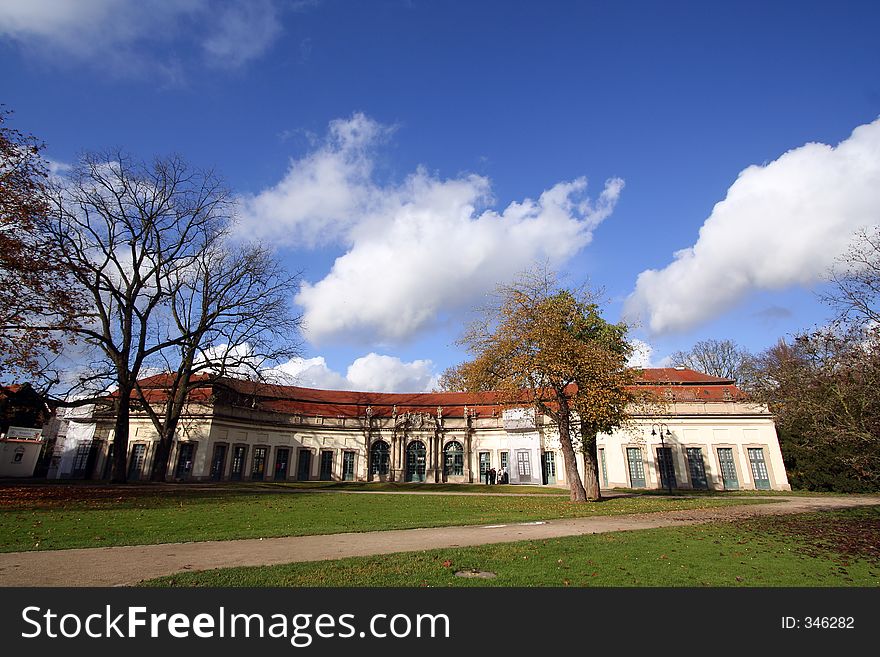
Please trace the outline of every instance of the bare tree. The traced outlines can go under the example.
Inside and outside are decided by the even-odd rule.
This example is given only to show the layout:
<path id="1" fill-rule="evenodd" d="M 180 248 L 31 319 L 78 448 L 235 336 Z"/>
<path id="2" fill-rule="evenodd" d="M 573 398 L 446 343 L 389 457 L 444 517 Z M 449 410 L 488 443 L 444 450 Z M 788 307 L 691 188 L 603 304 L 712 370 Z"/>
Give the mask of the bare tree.
<path id="1" fill-rule="evenodd" d="M 754 374 L 754 357 L 746 350 L 733 341 L 709 339 L 697 342 L 690 350 L 675 352 L 671 357 L 671 361 L 674 366 L 683 366 L 709 375 L 727 379 L 734 379 L 744 389 L 750 389 Z"/>
<path id="2" fill-rule="evenodd" d="M 831 283 L 830 289 L 819 294 L 820 299 L 833 308 L 836 313 L 835 322 L 856 328 L 880 324 L 880 226 L 875 226 L 857 231 L 847 251 L 838 258 L 836 264 L 829 273 L 828 277 Z"/>
<path id="3" fill-rule="evenodd" d="M 96 350 L 99 358 L 78 383 L 80 390 L 96 393 L 111 390 L 115 413 L 113 482 L 125 482 L 130 413 L 137 406 L 150 416 L 161 436 L 158 462 L 167 461 L 168 451 L 196 374 L 224 375 L 244 361 L 237 357 L 251 340 L 260 354 L 249 362 L 292 351 L 286 333 L 298 324 L 285 303 L 295 278 L 284 275 L 266 250 L 255 247 L 231 247 L 227 239 L 234 209 L 230 194 L 213 172 L 193 170 L 178 156 L 139 163 L 123 153 L 86 154 L 67 178 L 52 187 L 50 211 L 53 242 L 91 306 L 74 331 Z M 158 402 L 139 389 L 139 378 L 153 367 L 167 372 L 167 385 Z"/>

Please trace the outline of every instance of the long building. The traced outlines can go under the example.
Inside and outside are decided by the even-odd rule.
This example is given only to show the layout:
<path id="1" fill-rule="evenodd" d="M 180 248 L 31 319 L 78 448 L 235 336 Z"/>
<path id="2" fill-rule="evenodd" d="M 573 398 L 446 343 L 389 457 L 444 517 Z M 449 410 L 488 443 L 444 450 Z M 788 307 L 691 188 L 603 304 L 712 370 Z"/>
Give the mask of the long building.
<path id="1" fill-rule="evenodd" d="M 493 393 L 382 393 L 322 390 L 222 379 L 194 390 L 179 428 L 167 474 L 169 479 L 181 481 L 379 481 L 485 483 L 489 468 L 506 469 L 511 484 L 567 485 L 556 424 L 529 408 L 512 408 Z M 733 382 L 682 368 L 643 369 L 637 385 L 657 399 L 649 411 L 636 409 L 630 422 L 610 435 L 599 434 L 597 441 L 600 482 L 603 488 L 738 489 L 790 490 L 772 417 L 766 407 L 750 402 Z M 54 471 L 56 477 L 107 478 L 112 457 L 113 415 L 97 408 L 90 416 L 73 419 L 64 441 L 60 441 Z M 133 411 L 130 426 L 128 472 L 130 480 L 148 479 L 158 437 L 148 416 Z M 141 382 L 148 399 L 161 400 L 164 387 L 162 375 Z"/>

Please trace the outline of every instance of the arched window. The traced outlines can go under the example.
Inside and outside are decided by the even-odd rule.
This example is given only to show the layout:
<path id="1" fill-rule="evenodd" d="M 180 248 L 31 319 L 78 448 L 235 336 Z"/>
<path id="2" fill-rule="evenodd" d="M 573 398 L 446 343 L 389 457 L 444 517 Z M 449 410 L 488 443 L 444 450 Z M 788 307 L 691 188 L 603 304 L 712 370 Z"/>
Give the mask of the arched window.
<path id="1" fill-rule="evenodd" d="M 461 443 L 455 441 L 451 441 L 444 447 L 444 473 L 447 475 L 464 475 L 464 470 L 463 464 L 464 458 L 464 453 Z"/>
<path id="2" fill-rule="evenodd" d="M 389 447 L 387 442 L 380 440 L 373 444 L 371 448 L 371 472 L 375 475 L 388 475 L 389 471 Z"/>

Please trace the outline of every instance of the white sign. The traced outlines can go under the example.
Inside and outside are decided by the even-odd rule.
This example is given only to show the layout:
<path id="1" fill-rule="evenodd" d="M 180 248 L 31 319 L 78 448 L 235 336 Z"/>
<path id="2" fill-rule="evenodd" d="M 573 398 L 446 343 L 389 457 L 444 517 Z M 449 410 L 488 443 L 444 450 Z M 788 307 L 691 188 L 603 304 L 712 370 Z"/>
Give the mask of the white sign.
<path id="1" fill-rule="evenodd" d="M 6 436 L 7 439 L 29 440 L 38 441 L 42 439 L 42 431 L 38 428 L 30 428 L 10 426 Z"/>

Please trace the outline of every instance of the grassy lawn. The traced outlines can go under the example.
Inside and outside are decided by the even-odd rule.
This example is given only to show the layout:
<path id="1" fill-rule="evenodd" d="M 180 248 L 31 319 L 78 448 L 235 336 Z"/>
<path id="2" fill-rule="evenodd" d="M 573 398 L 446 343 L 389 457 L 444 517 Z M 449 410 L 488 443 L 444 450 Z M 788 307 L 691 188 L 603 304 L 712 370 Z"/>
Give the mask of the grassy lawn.
<path id="1" fill-rule="evenodd" d="M 487 496 L 353 495 L 342 493 L 319 493 L 256 491 L 246 488 L 180 486 L 124 488 L 105 486 L 11 487 L 0 489 L 0 551 L 38 550 L 320 534 L 451 525 L 483 524 L 714 507 L 760 501 L 730 497 L 685 498 L 637 497 L 616 498 L 590 504 L 571 504 L 564 495 L 534 495 L 505 497 Z"/>
<path id="2" fill-rule="evenodd" d="M 380 556 L 278 566 L 237 568 L 185 573 L 141 583 L 145 586 L 277 587 L 499 586 L 503 587 L 716 586 L 798 587 L 803 586 L 880 586 L 880 506 L 832 512 L 757 518 L 745 521 L 604 534 Z M 454 572 L 472 569 L 496 573 L 495 579 L 457 578 Z"/>
<path id="3" fill-rule="evenodd" d="M 330 490 L 347 491 L 400 492 L 432 493 L 438 492 L 479 493 L 500 493 L 554 495 L 569 495 L 568 489 L 543 486 L 511 485 L 459 484 L 414 483 L 398 482 L 345 482 L 323 481 L 268 483 L 263 486 L 278 488 Z"/>

